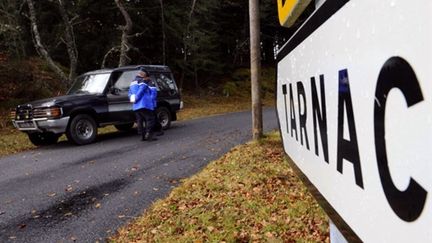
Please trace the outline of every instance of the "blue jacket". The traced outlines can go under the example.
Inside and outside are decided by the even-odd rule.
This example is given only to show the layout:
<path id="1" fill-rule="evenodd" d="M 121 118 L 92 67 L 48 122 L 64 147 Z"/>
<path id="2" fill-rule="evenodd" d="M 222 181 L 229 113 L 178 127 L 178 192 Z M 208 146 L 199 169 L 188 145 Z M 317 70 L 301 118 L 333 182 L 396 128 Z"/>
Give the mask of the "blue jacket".
<path id="1" fill-rule="evenodd" d="M 153 110 L 155 109 L 157 104 L 156 100 L 157 96 L 157 91 L 156 87 L 151 86 L 146 83 L 141 77 L 138 76 L 131 82 L 129 92 L 128 94 L 129 98 L 133 104 L 133 109 L 134 111 L 145 108 L 146 109 Z"/>

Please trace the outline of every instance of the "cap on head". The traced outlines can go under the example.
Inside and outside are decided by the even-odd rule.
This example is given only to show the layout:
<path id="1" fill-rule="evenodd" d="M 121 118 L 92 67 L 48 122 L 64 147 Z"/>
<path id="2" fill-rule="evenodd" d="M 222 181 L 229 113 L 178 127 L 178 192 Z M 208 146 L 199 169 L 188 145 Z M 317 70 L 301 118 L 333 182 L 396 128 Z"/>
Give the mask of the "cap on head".
<path id="1" fill-rule="evenodd" d="M 143 72 L 147 75 L 145 76 L 148 76 L 148 72 L 144 67 L 140 67 L 139 70 L 139 72 Z"/>

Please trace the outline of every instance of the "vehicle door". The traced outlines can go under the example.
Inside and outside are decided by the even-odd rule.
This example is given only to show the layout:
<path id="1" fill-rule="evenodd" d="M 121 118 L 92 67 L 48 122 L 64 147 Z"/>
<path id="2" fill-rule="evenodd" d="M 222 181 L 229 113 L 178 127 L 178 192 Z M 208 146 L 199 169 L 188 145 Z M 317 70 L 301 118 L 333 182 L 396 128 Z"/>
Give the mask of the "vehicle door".
<path id="1" fill-rule="evenodd" d="M 117 71 L 112 74 L 111 85 L 108 91 L 107 97 L 108 101 L 108 109 L 109 115 L 111 122 L 134 122 L 135 118 L 132 108 L 132 105 L 129 101 L 128 95 L 130 84 L 133 80 L 137 74 L 137 70 L 127 70 L 123 71 Z"/>
<path id="2" fill-rule="evenodd" d="M 167 72 L 163 72 L 159 73 L 155 73 L 152 78 L 156 83 L 158 90 L 158 103 L 163 101 L 168 102 L 173 110 L 178 110 L 180 105 L 180 94 L 179 94 L 177 86 L 171 73 Z"/>

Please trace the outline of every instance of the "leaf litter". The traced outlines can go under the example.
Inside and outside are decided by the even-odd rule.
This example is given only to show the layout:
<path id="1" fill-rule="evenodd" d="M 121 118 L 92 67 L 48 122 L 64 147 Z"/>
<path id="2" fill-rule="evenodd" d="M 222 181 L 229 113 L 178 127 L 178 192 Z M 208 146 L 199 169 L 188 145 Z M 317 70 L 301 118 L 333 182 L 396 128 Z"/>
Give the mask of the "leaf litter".
<path id="1" fill-rule="evenodd" d="M 282 147 L 279 134 L 274 132 L 259 142 L 253 142 L 233 148 L 230 152 L 219 159 L 210 163 L 204 170 L 188 179 L 182 180 L 180 185 L 172 191 L 168 197 L 157 201 L 141 216 L 120 229 L 109 241 L 114 242 L 260 242 L 329 242 L 328 225 L 328 218 L 289 166 Z"/>

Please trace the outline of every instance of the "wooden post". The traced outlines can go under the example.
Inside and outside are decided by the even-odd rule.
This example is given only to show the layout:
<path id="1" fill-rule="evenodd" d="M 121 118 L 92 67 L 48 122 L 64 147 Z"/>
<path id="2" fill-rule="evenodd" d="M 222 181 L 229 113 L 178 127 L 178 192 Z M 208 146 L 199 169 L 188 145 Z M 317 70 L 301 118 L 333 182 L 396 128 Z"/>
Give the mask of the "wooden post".
<path id="1" fill-rule="evenodd" d="M 250 48 L 251 70 L 251 83 L 252 105 L 252 127 L 253 139 L 256 140 L 263 136 L 262 114 L 261 97 L 261 86 L 259 78 L 260 78 L 261 66 L 260 38 L 260 25 L 259 4 L 259 0 L 249 0 L 249 8 L 250 30 Z"/>

